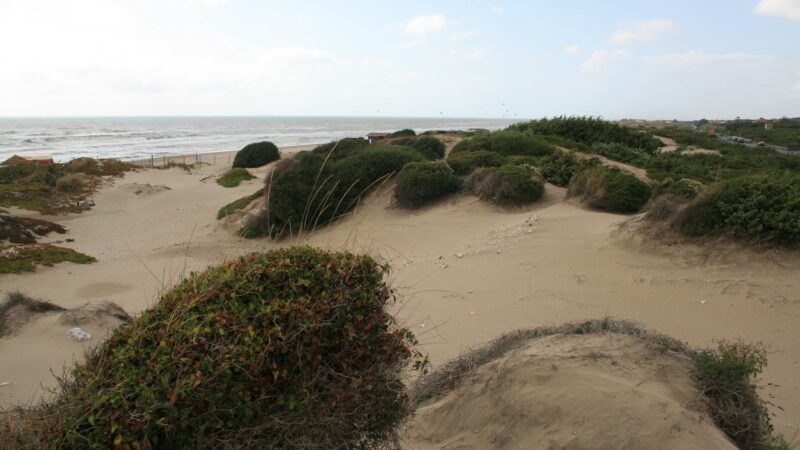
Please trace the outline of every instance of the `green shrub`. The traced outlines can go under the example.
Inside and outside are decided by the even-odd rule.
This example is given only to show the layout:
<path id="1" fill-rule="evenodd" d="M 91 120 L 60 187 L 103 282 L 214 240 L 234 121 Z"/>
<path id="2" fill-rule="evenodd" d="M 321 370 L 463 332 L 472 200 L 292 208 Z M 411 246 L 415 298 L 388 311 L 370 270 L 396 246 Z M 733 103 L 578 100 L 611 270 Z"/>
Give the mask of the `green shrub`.
<path id="1" fill-rule="evenodd" d="M 264 194 L 264 188 L 262 188 L 252 194 L 238 199 L 224 206 L 218 210 L 217 216 L 217 220 L 220 220 L 244 208 L 248 205 L 253 201 L 263 196 Z"/>
<path id="2" fill-rule="evenodd" d="M 226 172 L 219 178 L 215 181 L 220 185 L 228 188 L 237 186 L 243 181 L 247 181 L 256 177 L 251 174 L 245 169 L 236 167 L 231 169 Z"/>
<path id="3" fill-rule="evenodd" d="M 507 163 L 507 158 L 497 153 L 484 150 L 471 151 L 456 153 L 451 152 L 446 161 L 456 174 L 460 176 L 468 175 L 476 169 L 480 167 L 498 167 Z"/>
<path id="4" fill-rule="evenodd" d="M 404 129 L 394 132 L 389 135 L 389 138 L 408 137 L 412 137 L 416 136 L 416 132 L 414 130 L 410 129 Z"/>
<path id="5" fill-rule="evenodd" d="M 232 166 L 235 168 L 254 168 L 263 166 L 269 163 L 280 159 L 280 154 L 276 145 L 271 142 L 265 141 L 247 145 L 238 152 L 235 157 Z"/>
<path id="6" fill-rule="evenodd" d="M 671 197 L 679 201 L 687 201 L 692 200 L 698 196 L 704 189 L 704 185 L 700 182 L 695 180 L 684 178 L 675 180 L 671 178 L 668 178 L 663 180 L 653 188 L 652 198 L 664 196 Z"/>
<path id="7" fill-rule="evenodd" d="M 424 160 L 418 152 L 408 147 L 390 146 L 368 146 L 352 150 L 349 156 L 336 160 L 326 160 L 322 153 L 309 152 L 296 155 L 297 164 L 271 183 L 268 208 L 256 218 L 253 227 L 276 238 L 289 234 L 312 230 L 316 227 L 330 222 L 352 210 L 364 195 L 388 176 L 398 172 L 408 163 Z"/>
<path id="8" fill-rule="evenodd" d="M 462 188 L 462 181 L 445 162 L 421 162 L 407 164 L 400 172 L 394 194 L 394 198 L 400 207 L 409 208 L 416 208 L 447 195 L 457 192 Z"/>
<path id="9" fill-rule="evenodd" d="M 452 148 L 451 154 L 484 150 L 497 153 L 506 156 L 518 155 L 521 156 L 542 156 L 550 154 L 556 151 L 554 147 L 540 138 L 530 133 L 515 131 L 504 130 L 483 134 L 478 134 L 470 138 L 461 141 Z"/>
<path id="10" fill-rule="evenodd" d="M 35 272 L 37 265 L 50 266 L 63 262 L 70 262 L 78 264 L 89 264 L 97 261 L 95 258 L 76 251 L 72 249 L 46 244 L 22 244 L 18 245 L 0 245 L 0 274 L 7 273 Z"/>
<path id="11" fill-rule="evenodd" d="M 345 138 L 340 140 L 317 146 L 317 147 L 311 151 L 314 153 L 333 160 L 341 159 L 349 156 L 359 149 L 368 146 L 369 142 L 363 138 Z"/>
<path id="12" fill-rule="evenodd" d="M 566 187 L 574 175 L 589 168 L 597 166 L 600 162 L 596 158 L 588 159 L 577 158 L 573 153 L 561 152 L 556 152 L 551 155 L 544 157 L 538 164 L 542 175 L 546 181 L 557 186 Z"/>
<path id="13" fill-rule="evenodd" d="M 738 237 L 753 239 L 765 242 L 788 246 L 800 245 L 800 174 L 776 174 L 778 173 L 743 177 L 725 181 L 709 189 L 686 208 L 675 223 L 678 230 L 690 236 L 696 236 L 729 232 Z"/>
<path id="14" fill-rule="evenodd" d="M 772 450 L 787 444 L 781 435 L 773 435 L 773 428 L 770 422 L 769 412 L 764 402 L 759 398 L 754 379 L 767 366 L 767 350 L 761 345 L 753 345 L 740 342 L 730 343 L 722 341 L 715 350 L 709 349 L 698 352 L 694 357 L 694 368 L 699 388 L 707 400 L 709 411 L 716 424 L 742 449 Z"/>
<path id="15" fill-rule="evenodd" d="M 544 192 L 543 182 L 538 178 L 533 170 L 521 166 L 505 165 L 497 168 L 482 168 L 473 173 L 466 181 L 466 186 L 468 190 L 479 196 L 482 200 L 501 205 L 512 206 L 533 202 L 541 198 Z"/>
<path id="16" fill-rule="evenodd" d="M 629 173 L 613 168 L 598 166 L 576 174 L 569 183 L 568 196 L 573 197 L 577 196 L 592 207 L 612 212 L 633 213 L 640 211 L 649 200 L 651 192 L 650 186 Z"/>
<path id="17" fill-rule="evenodd" d="M 662 146 L 661 142 L 650 134 L 626 127 L 594 117 L 570 116 L 561 116 L 550 119 L 546 118 L 512 125 L 508 130 L 530 132 L 541 135 L 553 135 L 588 145 L 593 145 L 599 143 L 611 143 L 622 144 L 629 147 L 638 148 L 652 153 Z"/>
<path id="18" fill-rule="evenodd" d="M 96 171 L 99 169 L 99 163 L 96 159 L 87 157 L 80 157 L 72 160 L 65 164 L 66 171 L 73 173 L 86 173 Z"/>
<path id="19" fill-rule="evenodd" d="M 369 257 L 300 247 L 253 254 L 191 276 L 171 290 L 130 324 L 119 327 L 76 368 L 55 401 L 39 408 L 40 441 L 35 448 L 375 448 L 391 438 L 408 409 L 400 371 L 412 355 L 413 335 L 406 329 L 398 328 L 385 307 L 395 299 L 383 280 L 387 269 Z"/>
<path id="20" fill-rule="evenodd" d="M 429 160 L 436 160 L 444 158 L 446 149 L 444 144 L 437 138 L 429 136 L 425 136 L 419 138 L 410 145 L 413 148 L 422 154 L 422 156 Z"/>

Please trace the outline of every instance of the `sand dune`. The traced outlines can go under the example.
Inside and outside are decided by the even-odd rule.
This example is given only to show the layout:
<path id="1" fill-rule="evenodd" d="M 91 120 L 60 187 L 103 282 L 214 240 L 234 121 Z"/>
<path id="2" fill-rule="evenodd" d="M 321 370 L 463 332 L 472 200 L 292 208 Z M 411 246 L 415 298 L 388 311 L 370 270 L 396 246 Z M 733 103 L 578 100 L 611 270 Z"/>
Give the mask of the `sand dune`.
<path id="1" fill-rule="evenodd" d="M 279 242 L 242 240 L 230 231 L 236 227 L 215 219 L 219 207 L 258 190 L 268 167 L 253 171 L 259 178 L 226 190 L 213 181 L 227 167 L 208 165 L 190 173 L 179 169 L 138 171 L 106 185 L 95 197 L 97 206 L 85 214 L 52 218 L 69 229 L 65 236 L 76 241 L 64 244 L 99 259 L 92 265 L 61 264 L 32 273 L 0 276 L 0 294 L 18 290 L 71 309 L 91 301 L 111 300 L 133 315 L 153 303 L 162 289 L 171 286 L 181 275 L 250 251 L 297 243 L 367 252 L 387 260 L 393 267 L 391 276 L 401 300 L 394 311 L 401 322 L 415 330 L 434 367 L 509 330 L 605 316 L 633 320 L 696 345 L 708 345 L 718 338 L 765 342 L 770 350 L 770 364 L 764 375 L 764 396 L 772 402 L 777 430 L 793 437 L 800 421 L 800 328 L 796 327 L 800 311 L 800 257 L 796 253 L 707 247 L 685 244 L 650 246 L 616 229 L 628 217 L 591 211 L 564 199 L 565 190 L 548 185 L 545 200 L 520 210 L 505 210 L 489 206 L 470 196 L 458 196 L 418 211 L 390 209 L 391 185 L 387 184 L 361 204 L 355 214 L 308 237 Z M 0 401 L 7 405 L 12 387 L 14 402 L 43 395 L 38 386 L 54 386 L 50 369 L 57 370 L 80 354 L 82 345 L 64 339 L 64 325 L 43 320 L 32 323 L 11 339 L 0 339 L 0 380 Z M 141 195 L 125 185 L 169 186 Z M 35 350 L 21 355 L 23 339 Z M 94 331 L 95 343 L 105 330 Z"/>

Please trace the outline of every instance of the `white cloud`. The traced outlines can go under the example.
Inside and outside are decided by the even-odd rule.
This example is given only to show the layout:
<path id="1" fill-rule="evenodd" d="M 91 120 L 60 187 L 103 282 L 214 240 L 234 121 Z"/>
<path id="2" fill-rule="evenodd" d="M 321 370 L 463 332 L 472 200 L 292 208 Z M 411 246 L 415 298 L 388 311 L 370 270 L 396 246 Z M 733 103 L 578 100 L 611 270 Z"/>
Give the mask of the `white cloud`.
<path id="1" fill-rule="evenodd" d="M 439 14 L 434 15 L 420 16 L 415 17 L 405 24 L 404 29 L 406 33 L 419 37 L 424 37 L 430 34 L 434 33 L 447 31 L 448 27 L 448 22 L 446 16 Z"/>
<path id="2" fill-rule="evenodd" d="M 616 31 L 610 38 L 610 43 L 623 45 L 635 43 L 644 43 L 653 41 L 663 34 L 674 33 L 681 29 L 680 25 L 672 21 L 661 19 L 654 19 L 631 22 L 627 28 Z"/>
<path id="3" fill-rule="evenodd" d="M 632 54 L 626 49 L 618 49 L 616 50 L 597 50 L 592 53 L 590 57 L 583 61 L 581 65 L 581 72 L 584 76 L 588 75 L 599 74 L 605 72 L 610 64 L 616 61 L 630 59 Z"/>
<path id="4" fill-rule="evenodd" d="M 193 6 L 210 7 L 222 5 L 230 2 L 230 0 L 185 0 L 185 4 L 188 6 Z"/>
<path id="5" fill-rule="evenodd" d="M 580 54 L 582 50 L 579 46 L 575 45 L 570 45 L 563 50 L 566 54 L 574 56 Z"/>
<path id="6" fill-rule="evenodd" d="M 500 14 L 504 12 L 505 12 L 505 7 L 501 5 L 495 4 L 490 7 L 490 12 L 494 13 L 495 14 Z"/>
<path id="7" fill-rule="evenodd" d="M 760 0 L 755 8 L 755 12 L 760 15 L 771 16 L 778 16 L 787 18 L 793 20 L 800 21 L 800 0 Z"/>

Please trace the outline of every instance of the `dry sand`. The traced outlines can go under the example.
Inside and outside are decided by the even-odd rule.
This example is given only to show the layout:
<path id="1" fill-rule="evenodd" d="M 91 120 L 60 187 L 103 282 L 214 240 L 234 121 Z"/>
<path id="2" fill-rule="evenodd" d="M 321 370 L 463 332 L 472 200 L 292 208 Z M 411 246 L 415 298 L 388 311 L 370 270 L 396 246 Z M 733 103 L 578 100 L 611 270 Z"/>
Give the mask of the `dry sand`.
<path id="1" fill-rule="evenodd" d="M 648 350 L 642 341 L 627 335 L 554 335 L 530 341 L 527 345 L 477 369 L 454 389 L 420 407 L 403 432 L 405 447 L 412 449 L 478 449 L 499 448 L 606 449 L 614 448 L 703 450 L 736 448 L 698 405 L 698 394 L 691 376 L 690 363 L 685 356 Z"/>
<path id="2" fill-rule="evenodd" d="M 471 196 L 459 196 L 415 212 L 387 208 L 391 199 L 391 186 L 384 186 L 361 205 L 357 213 L 306 238 L 279 243 L 245 240 L 233 235 L 225 223 L 214 220 L 219 207 L 257 190 L 268 167 L 254 171 L 260 178 L 226 190 L 215 183 L 213 178 L 226 170 L 227 161 L 220 156 L 217 166 L 205 165 L 191 174 L 179 169 L 139 171 L 113 181 L 95 196 L 97 206 L 83 214 L 50 219 L 67 226 L 72 243 L 63 244 L 99 258 L 93 265 L 61 264 L 32 273 L 0 276 L 0 295 L 16 290 L 70 308 L 102 300 L 114 301 L 133 315 L 152 304 L 161 290 L 170 287 L 180 276 L 246 252 L 299 243 L 371 253 L 392 263 L 392 282 L 403 300 L 396 307 L 397 318 L 416 332 L 435 366 L 509 330 L 605 316 L 637 321 L 648 327 L 697 345 L 709 345 L 721 338 L 765 342 L 770 350 L 770 364 L 763 377 L 763 396 L 771 401 L 777 430 L 794 438 L 800 421 L 800 279 L 800 256 L 795 252 L 758 252 L 734 248 L 713 249 L 696 245 L 648 246 L 628 234 L 614 231 L 625 216 L 591 211 L 564 199 L 565 190 L 548 185 L 545 200 L 523 209 L 508 211 L 486 205 Z M 21 403 L 42 395 L 41 386 L 54 386 L 51 369 L 57 372 L 81 353 L 82 345 L 65 339 L 65 327 L 42 319 L 22 330 L 12 339 L 0 339 L 0 384 L 0 404 Z M 97 343 L 106 329 L 86 325 Z"/>

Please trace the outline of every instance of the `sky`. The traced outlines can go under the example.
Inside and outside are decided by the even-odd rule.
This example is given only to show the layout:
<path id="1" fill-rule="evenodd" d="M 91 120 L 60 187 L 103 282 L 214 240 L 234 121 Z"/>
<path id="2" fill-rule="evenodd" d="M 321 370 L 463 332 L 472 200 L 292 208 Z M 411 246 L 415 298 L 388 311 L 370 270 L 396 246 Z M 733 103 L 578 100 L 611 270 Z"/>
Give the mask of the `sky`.
<path id="1" fill-rule="evenodd" d="M 560 115 L 592 115 L 606 118 L 679 119 L 800 116 L 800 0 L 496 1 L 442 0 L 373 1 L 167 0 L 0 0 L 0 116 L 79 116 L 194 115 L 487 117 L 530 118 Z"/>

